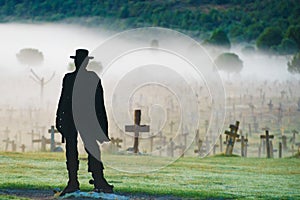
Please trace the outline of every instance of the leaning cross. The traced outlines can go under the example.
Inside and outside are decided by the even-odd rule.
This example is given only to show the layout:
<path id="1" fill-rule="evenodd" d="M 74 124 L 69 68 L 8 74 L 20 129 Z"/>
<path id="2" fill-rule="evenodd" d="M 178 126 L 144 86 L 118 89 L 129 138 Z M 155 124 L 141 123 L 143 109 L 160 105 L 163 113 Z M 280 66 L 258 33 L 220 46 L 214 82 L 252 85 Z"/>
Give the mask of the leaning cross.
<path id="1" fill-rule="evenodd" d="M 260 135 L 261 140 L 262 139 L 266 139 L 266 144 L 267 154 L 267 158 L 271 158 L 271 152 L 270 143 L 270 139 L 273 139 L 274 137 L 274 135 L 269 135 L 269 130 L 265 130 L 266 134 L 264 135 Z"/>
<path id="2" fill-rule="evenodd" d="M 225 133 L 227 136 L 227 140 L 226 138 L 227 144 L 226 151 L 226 155 L 232 155 L 234 144 L 237 137 L 238 139 L 239 135 L 237 134 L 239 126 L 239 121 L 236 121 L 236 124 L 234 125 L 231 124 L 229 128 L 230 128 L 230 131 L 227 131 L 226 129 Z"/>
<path id="3" fill-rule="evenodd" d="M 134 113 L 134 125 L 126 125 L 125 127 L 125 131 L 128 132 L 134 132 L 134 143 L 133 150 L 134 148 L 134 153 L 138 153 L 138 147 L 139 133 L 142 132 L 149 132 L 150 130 L 150 126 L 148 125 L 140 125 L 141 117 L 141 110 L 135 110 Z"/>

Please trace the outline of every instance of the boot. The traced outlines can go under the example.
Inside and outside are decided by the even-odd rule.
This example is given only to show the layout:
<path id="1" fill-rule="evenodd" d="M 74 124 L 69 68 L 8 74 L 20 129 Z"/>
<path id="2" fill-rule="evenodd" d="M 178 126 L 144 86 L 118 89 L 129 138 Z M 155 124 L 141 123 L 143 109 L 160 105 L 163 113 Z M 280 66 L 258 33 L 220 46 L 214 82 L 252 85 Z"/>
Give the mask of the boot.
<path id="1" fill-rule="evenodd" d="M 105 180 L 103 172 L 104 168 L 103 163 L 98 161 L 97 164 L 97 169 L 95 169 L 91 170 L 93 179 L 94 189 L 95 192 L 112 193 L 113 193 L 113 187 L 115 186 L 108 184 L 108 183 L 106 179 Z"/>
<path id="2" fill-rule="evenodd" d="M 73 165 L 71 165 L 71 163 L 66 162 L 67 166 L 68 173 L 69 179 L 67 186 L 64 189 L 60 195 L 60 196 L 64 196 L 67 193 L 71 193 L 76 191 L 79 190 L 79 184 L 77 174 L 79 163 L 79 161 L 77 161 L 77 163 Z"/>
<path id="3" fill-rule="evenodd" d="M 108 184 L 108 183 L 104 177 L 103 173 L 103 169 L 97 172 L 92 173 L 92 176 L 94 180 L 93 182 L 94 186 L 94 191 L 97 192 L 109 193 L 113 193 L 113 187 L 115 186 Z"/>

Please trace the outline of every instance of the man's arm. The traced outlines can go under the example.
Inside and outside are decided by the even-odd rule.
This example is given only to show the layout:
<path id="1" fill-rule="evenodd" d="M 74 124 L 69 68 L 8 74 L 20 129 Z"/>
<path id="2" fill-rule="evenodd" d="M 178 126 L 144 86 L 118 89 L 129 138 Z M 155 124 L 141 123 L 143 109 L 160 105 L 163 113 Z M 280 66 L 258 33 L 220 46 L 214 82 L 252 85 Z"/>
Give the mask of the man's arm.
<path id="1" fill-rule="evenodd" d="M 103 88 L 101 82 L 101 80 L 99 80 L 96 90 L 95 103 L 96 114 L 101 127 L 104 133 L 108 140 L 109 140 L 108 131 L 108 122 L 107 117 L 104 100 L 104 95 Z"/>

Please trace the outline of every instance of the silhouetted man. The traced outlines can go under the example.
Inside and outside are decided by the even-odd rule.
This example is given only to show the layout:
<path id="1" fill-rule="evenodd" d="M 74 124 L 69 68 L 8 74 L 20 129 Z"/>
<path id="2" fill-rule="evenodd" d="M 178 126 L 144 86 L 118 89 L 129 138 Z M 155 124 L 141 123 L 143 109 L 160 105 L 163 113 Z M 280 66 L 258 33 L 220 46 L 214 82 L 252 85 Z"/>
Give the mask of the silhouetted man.
<path id="1" fill-rule="evenodd" d="M 68 172 L 69 180 L 66 188 L 62 191 L 61 196 L 79 190 L 79 184 L 77 174 L 79 166 L 77 143 L 78 130 L 83 141 L 85 149 L 88 154 L 88 171 L 92 173 L 94 187 L 94 191 L 98 192 L 113 193 L 113 186 L 108 184 L 104 177 L 103 172 L 104 167 L 101 161 L 101 154 L 97 140 L 102 143 L 102 142 L 109 141 L 108 132 L 108 124 L 104 101 L 103 89 L 99 77 L 93 72 L 86 70 L 89 60 L 94 58 L 89 56 L 88 55 L 88 50 L 82 49 L 76 49 L 76 56 L 71 56 L 70 58 L 74 59 L 76 69 L 74 72 L 66 74 L 63 80 L 63 86 L 58 106 L 56 117 L 56 126 L 58 130 L 66 140 L 66 163 Z"/>

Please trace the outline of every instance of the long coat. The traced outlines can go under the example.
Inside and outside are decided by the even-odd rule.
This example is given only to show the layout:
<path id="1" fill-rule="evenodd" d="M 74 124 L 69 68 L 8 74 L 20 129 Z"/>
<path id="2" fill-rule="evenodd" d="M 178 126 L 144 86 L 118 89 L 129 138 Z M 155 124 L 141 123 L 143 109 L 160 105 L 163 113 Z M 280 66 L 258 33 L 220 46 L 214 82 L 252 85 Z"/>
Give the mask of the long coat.
<path id="1" fill-rule="evenodd" d="M 56 115 L 56 127 L 61 134 L 65 137 L 74 137 L 74 132 L 79 131 L 82 138 L 96 139 L 100 142 L 109 141 L 108 130 L 108 123 L 104 101 L 104 96 L 101 81 L 97 75 L 93 72 L 82 70 L 79 72 L 74 72 L 66 74 L 63 79 L 63 85 L 61 94 Z"/>

